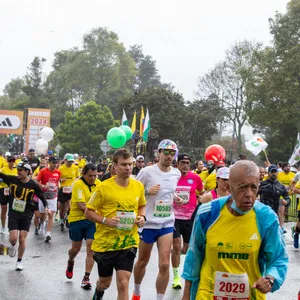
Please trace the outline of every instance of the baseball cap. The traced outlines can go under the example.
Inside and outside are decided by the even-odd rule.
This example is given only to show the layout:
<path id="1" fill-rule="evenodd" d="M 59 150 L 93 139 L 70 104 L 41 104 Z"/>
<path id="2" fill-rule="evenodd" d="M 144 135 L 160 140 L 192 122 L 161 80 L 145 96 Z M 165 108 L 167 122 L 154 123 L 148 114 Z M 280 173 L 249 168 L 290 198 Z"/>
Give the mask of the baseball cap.
<path id="1" fill-rule="evenodd" d="M 53 151 L 52 150 L 48 150 L 48 155 L 53 155 Z"/>
<path id="2" fill-rule="evenodd" d="M 5 156 L 8 156 L 6 157 L 11 156 L 11 153 L 9 152 L 5 152 Z"/>
<path id="3" fill-rule="evenodd" d="M 29 152 L 35 152 L 35 150 L 33 149 L 29 149 Z"/>
<path id="4" fill-rule="evenodd" d="M 136 162 L 137 161 L 141 159 L 144 160 L 144 156 L 140 155 L 139 154 L 136 158 Z"/>
<path id="5" fill-rule="evenodd" d="M 178 162 L 184 159 L 186 159 L 190 161 L 191 161 L 190 156 L 189 155 L 184 153 L 185 154 L 181 154 L 179 155 L 177 160 Z"/>
<path id="6" fill-rule="evenodd" d="M 19 162 L 17 166 L 17 169 L 29 170 L 30 172 L 32 171 L 31 167 L 28 163 L 24 162 Z"/>
<path id="7" fill-rule="evenodd" d="M 177 151 L 178 149 L 176 143 L 174 141 L 167 139 L 162 140 L 159 144 L 158 149 L 161 150 L 159 149 L 166 150 L 172 150 Z"/>
<path id="8" fill-rule="evenodd" d="M 50 157 L 49 158 L 49 162 L 57 162 L 57 161 L 56 157 L 52 156 Z"/>
<path id="9" fill-rule="evenodd" d="M 67 154 L 66 156 L 66 160 L 69 161 L 73 161 L 74 163 L 74 155 L 72 154 Z"/>
<path id="10" fill-rule="evenodd" d="M 278 168 L 275 164 L 271 164 L 268 168 L 268 172 L 272 172 L 274 169 L 277 173 L 278 172 Z"/>
<path id="11" fill-rule="evenodd" d="M 217 172 L 216 177 L 218 178 L 225 179 L 229 179 L 229 168 L 227 167 L 222 167 L 218 169 Z"/>

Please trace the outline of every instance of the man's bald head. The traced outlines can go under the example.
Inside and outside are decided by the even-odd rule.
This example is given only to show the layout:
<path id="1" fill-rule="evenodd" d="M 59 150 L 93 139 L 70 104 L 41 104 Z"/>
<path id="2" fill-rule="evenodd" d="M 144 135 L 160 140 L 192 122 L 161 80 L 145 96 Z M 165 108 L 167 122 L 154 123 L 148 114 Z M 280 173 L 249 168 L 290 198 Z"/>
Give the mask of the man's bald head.
<path id="1" fill-rule="evenodd" d="M 233 164 L 230 168 L 229 182 L 231 183 L 241 176 L 241 173 L 248 177 L 258 177 L 259 179 L 259 169 L 257 165 L 252 161 L 248 160 L 239 160 L 241 161 L 237 161 L 234 165 Z"/>

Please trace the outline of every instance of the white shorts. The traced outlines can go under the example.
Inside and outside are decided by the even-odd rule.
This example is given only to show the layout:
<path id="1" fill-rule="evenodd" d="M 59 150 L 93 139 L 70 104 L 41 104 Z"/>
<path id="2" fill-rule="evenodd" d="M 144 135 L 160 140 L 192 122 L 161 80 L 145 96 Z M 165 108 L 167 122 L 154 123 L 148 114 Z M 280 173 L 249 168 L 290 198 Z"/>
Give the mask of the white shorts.
<path id="1" fill-rule="evenodd" d="M 48 199 L 46 200 L 48 204 L 48 209 L 51 211 L 56 212 L 57 210 L 57 198 L 53 198 L 55 199 Z M 46 212 L 45 211 L 44 206 L 41 200 L 39 198 L 39 211 L 42 213 Z"/>

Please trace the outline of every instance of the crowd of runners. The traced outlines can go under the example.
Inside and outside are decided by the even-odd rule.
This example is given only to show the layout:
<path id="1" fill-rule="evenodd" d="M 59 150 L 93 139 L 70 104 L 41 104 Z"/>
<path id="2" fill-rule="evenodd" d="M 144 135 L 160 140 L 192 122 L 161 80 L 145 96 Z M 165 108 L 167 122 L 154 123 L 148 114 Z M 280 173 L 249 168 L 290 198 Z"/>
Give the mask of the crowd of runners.
<path id="1" fill-rule="evenodd" d="M 255 163 L 242 156 L 230 167 L 223 161 L 198 161 L 193 165 L 190 156 L 185 153 L 178 153 L 177 145 L 172 140 L 163 140 L 159 143 L 157 158 L 152 162 L 145 162 L 144 156 L 138 155 L 135 159 L 127 149 L 118 149 L 110 158 L 104 157 L 97 163 L 92 155 L 85 159 L 82 154 L 66 154 L 62 160 L 55 157 L 52 151 L 38 158 L 33 148 L 26 154 L 15 156 L 8 152 L 0 156 L 0 174 L 1 234 L 9 234 L 9 256 L 17 256 L 16 271 L 23 270 L 23 257 L 26 247 L 26 240 L 30 227 L 34 226 L 32 234 L 43 235 L 47 244 L 56 238 L 53 226 L 55 218 L 59 223 L 60 231 L 68 231 L 71 245 L 66 255 L 66 278 L 72 279 L 75 260 L 85 239 L 86 257 L 81 287 L 87 290 L 92 288 L 90 274 L 96 261 L 99 277 L 95 285 L 94 300 L 102 299 L 112 280 L 113 271 L 115 270 L 119 299 L 143 300 L 142 284 L 155 242 L 158 250 L 158 272 L 156 280 L 156 300 L 163 299 L 170 280 L 170 264 L 174 272 L 171 279 L 173 289 L 183 289 L 183 299 L 265 299 L 267 293 L 279 289 L 286 276 L 288 261 L 285 247 L 283 223 L 286 210 L 291 202 L 291 195 L 300 194 L 300 173 L 290 172 L 290 164 L 281 162 L 259 168 Z M 293 227 L 294 248 L 299 248 L 300 222 Z M 134 291 L 127 290 L 132 272 L 134 281 Z M 184 263 L 182 275 L 179 267 Z M 181 262 L 183 253 L 186 259 Z"/>

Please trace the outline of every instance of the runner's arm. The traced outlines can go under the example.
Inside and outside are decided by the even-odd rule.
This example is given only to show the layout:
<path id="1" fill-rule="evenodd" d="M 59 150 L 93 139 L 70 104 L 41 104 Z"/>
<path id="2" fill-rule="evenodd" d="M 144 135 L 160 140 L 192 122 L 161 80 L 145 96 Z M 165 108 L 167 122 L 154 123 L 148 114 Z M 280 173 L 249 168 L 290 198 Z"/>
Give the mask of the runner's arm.
<path id="1" fill-rule="evenodd" d="M 8 185 L 11 183 L 13 178 L 16 178 L 16 176 L 14 176 L 6 175 L 0 172 L 0 178 L 2 178 L 3 182 L 7 184 Z"/>

